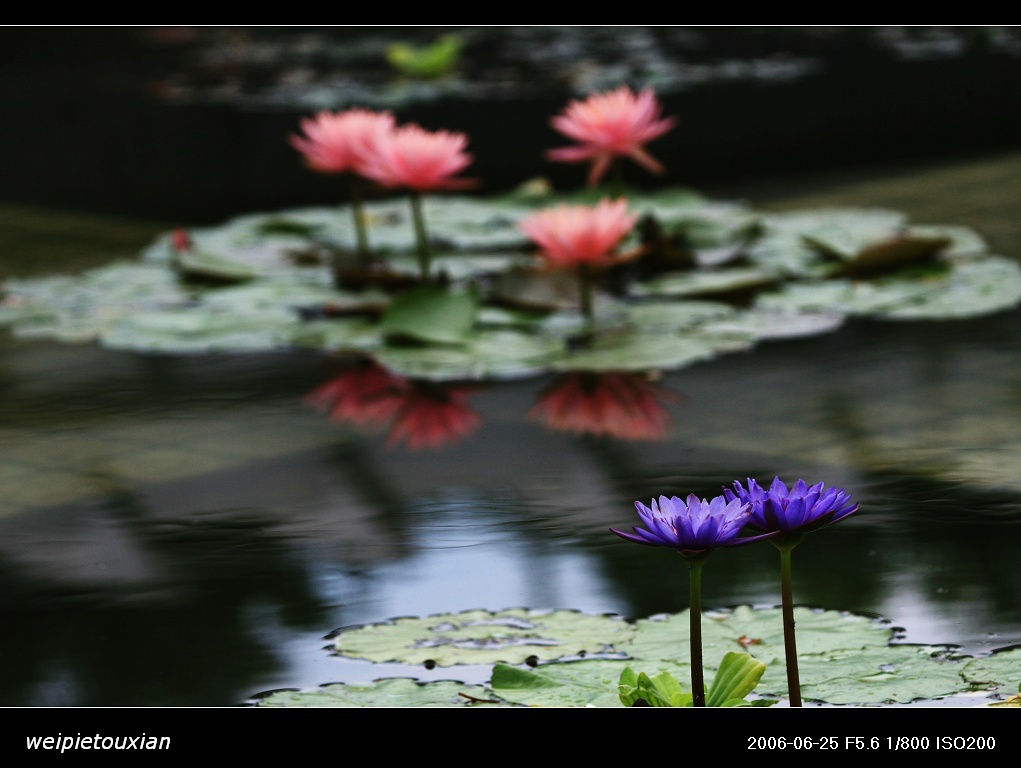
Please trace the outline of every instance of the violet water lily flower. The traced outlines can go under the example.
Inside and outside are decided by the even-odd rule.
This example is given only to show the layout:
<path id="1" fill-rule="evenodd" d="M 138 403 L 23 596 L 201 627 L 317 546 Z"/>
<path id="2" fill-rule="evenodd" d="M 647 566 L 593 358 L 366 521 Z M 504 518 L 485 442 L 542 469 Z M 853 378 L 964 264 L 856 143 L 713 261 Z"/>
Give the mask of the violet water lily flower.
<path id="1" fill-rule="evenodd" d="M 710 500 L 701 499 L 695 494 L 689 494 L 686 499 L 662 496 L 652 500 L 650 507 L 636 500 L 635 507 L 647 528 L 633 527 L 633 533 L 610 529 L 615 534 L 634 543 L 673 548 L 686 559 L 704 559 L 713 549 L 747 544 L 773 535 L 766 533 L 738 538 L 751 517 L 752 507 L 749 502 L 718 496 Z"/>
<path id="2" fill-rule="evenodd" d="M 826 488 L 822 482 L 809 486 L 800 478 L 790 488 L 776 476 L 766 491 L 753 479 L 747 479 L 747 489 L 739 482 L 733 482 L 733 489 L 723 487 L 724 497 L 729 501 L 738 501 L 751 504 L 751 513 L 747 523 L 750 529 L 762 532 L 778 532 L 772 543 L 780 546 L 813 531 L 832 524 L 856 512 L 860 505 L 851 501 L 851 495 L 840 488 Z"/>
<path id="3" fill-rule="evenodd" d="M 636 501 L 635 506 L 646 528 L 633 527 L 633 534 L 611 528 L 611 532 L 627 540 L 640 544 L 673 548 L 683 557 L 689 569 L 689 643 L 691 659 L 691 681 L 693 707 L 705 707 L 706 702 L 702 660 L 701 609 L 701 579 L 702 569 L 709 555 L 718 548 L 744 545 L 774 535 L 774 533 L 763 533 L 743 537 L 739 536 L 751 514 L 751 504 L 735 498 L 715 497 L 711 500 L 701 499 L 696 494 L 689 494 L 685 501 L 676 496 L 653 499 L 650 507 Z"/>
<path id="4" fill-rule="evenodd" d="M 731 503 L 746 503 L 750 505 L 748 529 L 758 532 L 770 532 L 775 534 L 770 540 L 780 553 L 781 595 L 789 699 L 791 707 L 802 707 L 802 701 L 796 641 L 792 581 L 792 551 L 806 534 L 832 524 L 856 512 L 859 507 L 842 488 L 826 488 L 822 482 L 809 486 L 800 478 L 790 488 L 776 476 L 766 491 L 755 480 L 747 478 L 747 488 L 734 481 L 732 489 L 723 487 L 723 495 Z"/>

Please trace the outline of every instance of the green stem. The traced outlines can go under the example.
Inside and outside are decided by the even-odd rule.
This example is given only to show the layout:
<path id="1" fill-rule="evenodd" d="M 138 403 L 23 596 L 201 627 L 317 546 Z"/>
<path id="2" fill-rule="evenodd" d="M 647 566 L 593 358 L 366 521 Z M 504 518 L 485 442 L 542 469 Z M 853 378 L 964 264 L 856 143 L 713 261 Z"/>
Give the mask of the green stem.
<path id="1" fill-rule="evenodd" d="M 593 305 L 592 296 L 593 284 L 591 268 L 588 264 L 583 263 L 578 266 L 579 289 L 581 310 L 583 316 L 585 320 L 586 330 L 591 330 L 593 318 Z"/>
<path id="2" fill-rule="evenodd" d="M 781 593 L 786 665 L 790 707 L 801 707 L 802 703 L 795 633 L 795 622 L 793 609 L 791 556 L 793 545 L 779 547 L 781 567 Z"/>
<path id="3" fill-rule="evenodd" d="M 428 239 L 422 210 L 421 197 L 417 191 L 411 191 L 410 196 L 416 237 L 418 262 L 422 281 L 427 283 L 430 279 L 430 254 L 428 246 Z"/>
<path id="4" fill-rule="evenodd" d="M 694 707 L 706 707 L 703 671 L 702 637 L 701 630 L 701 580 L 702 562 L 695 563 L 689 562 L 689 624 L 691 669 L 692 703 Z"/>
<path id="5" fill-rule="evenodd" d="M 370 254 L 365 219 L 362 192 L 360 183 L 357 177 L 351 175 L 350 187 L 351 203 L 357 243 L 357 253 L 360 265 L 364 268 L 368 268 L 370 261 Z"/>
<path id="6" fill-rule="evenodd" d="M 610 173 L 611 179 L 610 190 L 610 196 L 615 199 L 619 198 L 623 196 L 623 164 L 617 159 L 613 159 Z"/>

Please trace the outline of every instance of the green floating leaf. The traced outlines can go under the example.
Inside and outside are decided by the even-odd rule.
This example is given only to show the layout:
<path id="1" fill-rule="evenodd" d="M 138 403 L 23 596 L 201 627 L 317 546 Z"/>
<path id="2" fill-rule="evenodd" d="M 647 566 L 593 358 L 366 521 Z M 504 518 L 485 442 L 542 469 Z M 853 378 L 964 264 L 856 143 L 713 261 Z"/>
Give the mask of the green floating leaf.
<path id="1" fill-rule="evenodd" d="M 440 666 L 463 664 L 520 663 L 532 656 L 542 659 L 554 659 L 586 653 L 606 653 L 615 643 L 626 642 L 633 634 L 632 626 L 620 619 L 608 616 L 595 616 L 567 610 L 548 612 L 513 609 L 495 613 L 481 610 L 416 618 L 401 618 L 388 623 L 369 625 L 343 631 L 334 638 L 337 654 L 380 662 L 388 661 L 415 664 L 431 661 Z"/>
<path id="2" fill-rule="evenodd" d="M 1021 646 L 1017 646 L 985 656 L 973 659 L 963 665 L 962 674 L 965 680 L 976 690 L 988 691 L 992 694 L 1000 694 L 1021 690 L 1021 685 L 1016 681 L 1021 680 Z"/>
<path id="3" fill-rule="evenodd" d="M 669 273 L 633 286 L 631 293 L 637 297 L 649 296 L 700 297 L 726 297 L 751 293 L 775 286 L 779 279 L 777 274 L 761 267 L 735 267 L 726 269 L 693 271 L 685 273 Z"/>
<path id="4" fill-rule="evenodd" d="M 677 369 L 716 357 L 720 354 L 748 348 L 750 344 L 747 337 L 723 335 L 716 336 L 694 332 L 686 334 L 647 330 L 643 328 L 634 327 L 598 333 L 587 348 L 576 350 L 563 349 L 550 362 L 550 368 L 559 371 L 643 371 L 669 369 Z"/>
<path id="5" fill-rule="evenodd" d="M 504 665 L 495 665 L 490 686 L 495 695 L 508 702 L 535 707 L 623 707 L 618 692 L 619 679 L 628 662 L 620 660 L 594 659 L 543 665 L 533 671 L 518 669 Z"/>
<path id="6" fill-rule="evenodd" d="M 419 341 L 446 344 L 459 344 L 466 341 L 473 325 L 477 301 L 473 294 L 462 292 L 452 292 L 442 288 L 427 286 L 420 286 L 393 300 L 383 315 L 380 325 L 383 336 L 394 339 L 409 339 Z"/>
<path id="7" fill-rule="evenodd" d="M 183 250 L 176 254 L 174 264 L 176 269 L 183 279 L 209 281 L 221 283 L 231 283 L 248 281 L 254 279 L 258 273 L 250 266 L 204 250 Z"/>
<path id="8" fill-rule="evenodd" d="M 504 702 L 494 699 L 491 691 L 481 686 L 467 685 L 452 681 L 436 681 L 426 684 L 403 678 L 391 678 L 365 684 L 329 684 L 317 689 L 308 691 L 278 690 L 258 700 L 255 706 L 273 708 L 288 707 L 292 708 L 311 707 L 460 707 L 485 706 L 509 706 Z"/>
<path id="9" fill-rule="evenodd" d="M 386 58 L 390 66 L 407 76 L 427 79 L 440 77 L 450 73 L 456 65 L 463 44 L 460 36 L 449 34 L 440 37 L 432 43 L 425 46 L 416 46 L 401 42 L 392 43 L 386 47 Z"/>
<path id="10" fill-rule="evenodd" d="M 422 378 L 436 381 L 497 379 L 503 380 L 536 375 L 547 370 L 550 362 L 561 350 L 563 345 L 559 340 L 511 330 L 497 330 L 477 329 L 459 346 L 382 346 L 373 353 L 378 362 L 397 374 L 412 378 Z"/>
<path id="11" fill-rule="evenodd" d="M 967 692 L 971 689 L 962 679 L 965 657 L 956 656 L 938 648 L 908 645 L 892 645 L 882 649 L 834 649 L 818 654 L 802 654 L 799 642 L 799 672 L 803 698 L 838 705 L 871 705 L 891 703 L 907 703 L 919 700 L 932 700 Z M 783 696 L 787 693 L 785 664 L 770 664 L 759 687 L 761 693 Z"/>
<path id="12" fill-rule="evenodd" d="M 858 250 L 849 254 L 838 251 L 835 255 L 841 259 L 840 264 L 832 270 L 831 275 L 860 278 L 895 272 L 906 267 L 933 261 L 937 255 L 952 242 L 948 237 L 923 237 L 904 234 L 897 234 L 877 241 L 865 244 Z M 809 236 L 805 236 L 810 246 L 816 247 L 827 253 L 834 253 L 825 243 Z"/>

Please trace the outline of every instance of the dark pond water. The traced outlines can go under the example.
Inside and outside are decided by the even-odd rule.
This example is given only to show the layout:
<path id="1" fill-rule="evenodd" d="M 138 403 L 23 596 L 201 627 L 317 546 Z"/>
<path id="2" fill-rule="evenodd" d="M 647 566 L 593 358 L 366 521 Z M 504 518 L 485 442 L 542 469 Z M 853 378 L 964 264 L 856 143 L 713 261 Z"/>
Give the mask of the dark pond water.
<path id="1" fill-rule="evenodd" d="M 1021 444 L 1021 310 L 963 322 L 889 323 L 857 321 L 830 335 L 770 344 L 663 375 L 663 439 L 635 441 L 565 432 L 528 415 L 553 377 L 485 385 L 467 395 L 479 423 L 459 442 L 417 450 L 330 421 L 305 398 L 337 373 L 337 361 L 315 354 L 152 356 L 0 337 L 0 625 L 0 706 L 239 706 L 270 690 L 369 680 L 381 670 L 330 655 L 326 635 L 337 627 L 468 609 L 565 608 L 639 618 L 686 608 L 686 570 L 672 552 L 628 545 L 606 529 L 634 524 L 633 502 L 664 493 L 712 495 L 737 478 L 804 478 L 844 487 L 862 504 L 860 514 L 807 539 L 795 552 L 795 599 L 800 604 L 886 617 L 902 642 L 953 645 L 975 656 L 1021 643 L 1021 581 L 1018 577 Z M 1015 211 L 1021 188 L 1021 155 L 1009 154 L 850 175 L 749 181 L 743 193 L 773 209 L 839 204 L 890 206 L 921 220 L 976 228 L 1003 255 L 1021 258 L 1021 225 Z M 705 606 L 777 605 L 780 600 L 775 550 L 756 546 L 716 554 L 705 571 Z M 81 251 L 45 261 L 46 271 L 90 262 L 161 232 L 160 224 L 79 218 L 66 231 Z M 6 274 L 32 273 L 41 233 L 68 221 L 60 212 L 13 212 L 26 234 L 5 257 Z"/>

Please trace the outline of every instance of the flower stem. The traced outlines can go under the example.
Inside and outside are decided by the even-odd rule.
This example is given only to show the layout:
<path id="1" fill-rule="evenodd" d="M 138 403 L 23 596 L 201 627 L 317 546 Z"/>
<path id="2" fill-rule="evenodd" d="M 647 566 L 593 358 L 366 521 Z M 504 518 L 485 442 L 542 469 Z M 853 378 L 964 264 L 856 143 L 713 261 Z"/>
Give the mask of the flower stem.
<path id="1" fill-rule="evenodd" d="M 609 191 L 611 198 L 616 199 L 623 197 L 623 170 L 622 163 L 615 159 L 612 163 L 610 175 L 611 181 Z"/>
<path id="2" fill-rule="evenodd" d="M 786 666 L 790 707 L 801 707 L 802 703 L 795 633 L 795 622 L 793 608 L 791 555 L 794 545 L 779 547 L 781 567 L 781 592 Z"/>
<path id="3" fill-rule="evenodd" d="M 430 254 L 428 246 L 428 241 L 422 208 L 421 197 L 418 192 L 412 191 L 410 195 L 416 238 L 418 262 L 422 281 L 427 283 L 430 279 Z"/>
<path id="4" fill-rule="evenodd" d="M 704 684 L 701 624 L 701 580 L 702 562 L 689 562 L 689 625 L 691 669 L 692 703 L 694 707 L 706 707 Z"/>
<path id="5" fill-rule="evenodd" d="M 591 268 L 588 264 L 583 263 L 578 266 L 579 291 L 580 297 L 580 306 L 583 317 L 584 317 L 587 330 L 591 330 L 591 326 L 593 319 L 593 311 L 592 294 L 593 284 Z"/>
<path id="6" fill-rule="evenodd" d="M 355 228 L 357 247 L 357 253 L 360 266 L 368 268 L 370 260 L 370 254 L 367 235 L 361 186 L 358 178 L 352 176 L 350 182 L 350 191 L 353 219 Z"/>

